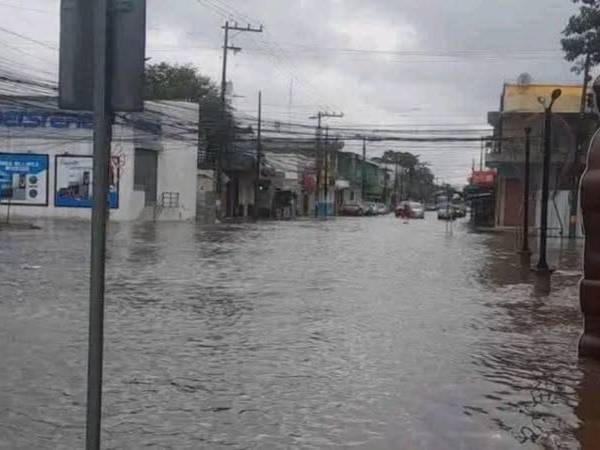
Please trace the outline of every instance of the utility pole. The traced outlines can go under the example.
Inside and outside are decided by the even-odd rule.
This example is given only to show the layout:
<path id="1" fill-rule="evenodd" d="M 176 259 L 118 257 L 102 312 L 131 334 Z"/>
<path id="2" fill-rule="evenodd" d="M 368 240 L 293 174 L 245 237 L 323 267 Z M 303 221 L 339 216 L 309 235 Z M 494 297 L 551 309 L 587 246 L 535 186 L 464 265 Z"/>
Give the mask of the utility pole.
<path id="1" fill-rule="evenodd" d="M 316 179 L 315 202 L 315 218 L 319 217 L 320 192 L 321 178 L 321 135 L 322 117 L 322 113 L 318 111 L 317 118 L 318 122 L 317 127 L 317 146 L 315 155 L 316 159 L 315 163 L 316 171 Z"/>
<path id="2" fill-rule="evenodd" d="M 560 89 L 555 89 L 552 94 L 551 101 L 548 106 L 545 99 L 541 98 L 538 100 L 544 105 L 544 149 L 543 170 L 541 215 L 540 222 L 541 226 L 540 233 L 540 239 L 539 258 L 537 266 L 537 271 L 541 273 L 548 273 L 550 270 L 547 261 L 547 240 L 548 218 L 549 187 L 552 143 L 552 108 L 556 100 L 561 96 L 562 92 Z"/>
<path id="3" fill-rule="evenodd" d="M 529 247 L 529 208 L 530 186 L 530 158 L 531 144 L 530 140 L 532 128 L 528 127 L 525 130 L 525 165 L 524 186 L 523 205 L 524 203 L 523 230 L 523 238 L 522 247 L 520 253 L 524 255 L 531 255 L 531 251 Z"/>
<path id="4" fill-rule="evenodd" d="M 484 141 L 482 137 L 481 141 L 480 158 L 480 171 L 483 171 L 484 165 L 484 151 L 485 147 L 484 146 Z"/>
<path id="5" fill-rule="evenodd" d="M 392 206 L 396 207 L 398 204 L 398 197 L 399 173 L 398 175 L 399 167 L 399 163 L 398 156 L 396 153 L 395 158 L 395 173 L 394 194 L 394 199 L 395 205 Z"/>
<path id="6" fill-rule="evenodd" d="M 399 178 L 400 198 L 402 200 L 404 200 L 405 195 L 404 186 L 404 174 L 405 176 L 404 167 L 400 172 Z"/>
<path id="7" fill-rule="evenodd" d="M 361 194 L 363 203 L 365 201 L 366 193 L 366 137 L 363 137 L 363 144 L 362 165 L 362 171 L 361 182 L 362 182 L 361 189 Z"/>
<path id="8" fill-rule="evenodd" d="M 321 156 L 321 145 L 322 123 L 322 118 L 344 118 L 344 113 L 337 113 L 320 111 L 315 115 L 310 117 L 310 119 L 317 119 L 317 127 L 316 136 L 317 140 L 316 157 L 315 165 L 316 169 L 316 181 L 315 204 L 315 218 L 319 216 L 320 193 L 321 179 L 321 171 L 322 165 Z"/>
<path id="9" fill-rule="evenodd" d="M 325 157 L 324 188 L 324 199 L 325 209 L 324 213 L 325 219 L 328 215 L 328 206 L 329 184 L 329 148 L 328 150 L 329 142 L 329 128 L 327 125 L 325 132 L 324 159 Z"/>
<path id="10" fill-rule="evenodd" d="M 104 320 L 106 240 L 107 219 L 109 210 L 108 198 L 109 194 L 109 169 L 111 136 L 111 88 L 108 75 L 111 62 L 109 24 L 109 9 L 108 0 L 97 0 L 95 4 L 94 19 L 94 89 L 93 96 L 94 118 L 93 163 L 93 195 L 91 253 L 88 367 L 87 379 L 88 387 L 87 393 L 86 450 L 100 450 L 102 399 Z"/>
<path id="11" fill-rule="evenodd" d="M 259 218 L 258 201 L 260 188 L 261 166 L 262 138 L 262 93 L 263 92 L 259 91 L 258 96 L 258 113 L 257 136 L 256 163 L 256 174 L 254 194 L 254 205 L 253 214 L 255 219 Z"/>
<path id="12" fill-rule="evenodd" d="M 588 86 L 590 81 L 591 59 L 591 54 L 588 52 L 586 56 L 584 70 L 584 79 L 581 98 L 580 109 L 580 114 L 576 139 L 576 145 L 574 157 L 574 163 L 573 167 L 574 173 L 571 197 L 570 219 L 569 230 L 569 238 L 574 240 L 577 236 L 577 227 L 579 203 L 579 185 L 581 173 L 580 167 L 581 167 L 580 159 L 583 152 L 583 147 L 585 140 L 585 111 L 586 107 Z"/>
<path id="13" fill-rule="evenodd" d="M 263 33 L 263 28 L 262 24 L 259 28 L 253 28 L 248 23 L 247 27 L 241 27 L 236 23 L 232 25 L 227 20 L 223 26 L 224 34 L 223 56 L 222 67 L 221 92 L 221 121 L 222 137 L 219 152 L 215 159 L 215 191 L 218 195 L 221 191 L 221 185 L 223 160 L 223 156 L 227 139 L 227 128 L 225 122 L 227 104 L 226 99 L 228 52 L 232 51 L 237 54 L 243 48 L 229 45 L 229 32 L 231 31 Z"/>

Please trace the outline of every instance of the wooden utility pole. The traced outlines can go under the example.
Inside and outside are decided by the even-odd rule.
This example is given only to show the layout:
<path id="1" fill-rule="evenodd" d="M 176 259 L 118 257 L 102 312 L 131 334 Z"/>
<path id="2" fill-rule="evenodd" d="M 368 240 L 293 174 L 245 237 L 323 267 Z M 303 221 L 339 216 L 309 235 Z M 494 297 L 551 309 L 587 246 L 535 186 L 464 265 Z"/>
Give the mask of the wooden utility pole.
<path id="1" fill-rule="evenodd" d="M 361 195 L 363 203 L 365 201 L 366 193 L 366 140 L 367 142 L 366 137 L 363 137 L 362 161 L 362 165 L 361 186 Z"/>
<path id="2" fill-rule="evenodd" d="M 399 177 L 399 164 L 398 155 L 396 152 L 395 159 L 395 173 L 394 194 L 394 199 L 395 205 L 392 206 L 396 207 L 398 205 L 399 201 L 398 197 Z"/>
<path id="3" fill-rule="evenodd" d="M 324 158 L 325 159 L 324 166 L 324 207 L 325 205 L 324 215 L 326 218 L 329 214 L 328 207 L 329 185 L 329 128 L 327 125 L 325 132 Z"/>
<path id="4" fill-rule="evenodd" d="M 215 159 L 215 191 L 217 194 L 221 193 L 223 157 L 227 140 L 227 132 L 228 128 L 225 123 L 227 104 L 226 98 L 227 84 L 228 51 L 240 52 L 243 48 L 229 45 L 229 33 L 230 31 L 263 33 L 263 28 L 262 24 L 259 28 L 254 28 L 249 25 L 246 27 L 241 27 L 236 23 L 232 25 L 227 20 L 223 26 L 224 34 L 223 55 L 222 68 L 221 91 L 221 141 L 219 152 Z"/>
<path id="5" fill-rule="evenodd" d="M 318 122 L 317 125 L 317 129 L 316 133 L 317 143 L 315 156 L 316 178 L 315 201 L 315 217 L 318 218 L 319 214 L 320 193 L 321 177 L 321 135 L 322 117 L 323 117 L 321 112 L 318 112 L 317 117 Z"/>
<path id="6" fill-rule="evenodd" d="M 258 98 L 258 113 L 257 136 L 256 163 L 256 175 L 254 190 L 254 203 L 253 214 L 255 219 L 258 219 L 259 215 L 258 205 L 258 201 L 260 189 L 261 165 L 262 139 L 262 93 L 263 92 L 259 91 Z"/>
<path id="7" fill-rule="evenodd" d="M 316 119 L 317 121 L 316 140 L 317 138 L 315 156 L 316 178 L 315 205 L 315 217 L 319 217 L 319 209 L 321 189 L 321 171 L 323 166 L 322 157 L 321 141 L 322 127 L 322 118 L 344 118 L 344 113 L 336 113 L 319 111 L 315 116 L 311 116 L 310 119 Z"/>

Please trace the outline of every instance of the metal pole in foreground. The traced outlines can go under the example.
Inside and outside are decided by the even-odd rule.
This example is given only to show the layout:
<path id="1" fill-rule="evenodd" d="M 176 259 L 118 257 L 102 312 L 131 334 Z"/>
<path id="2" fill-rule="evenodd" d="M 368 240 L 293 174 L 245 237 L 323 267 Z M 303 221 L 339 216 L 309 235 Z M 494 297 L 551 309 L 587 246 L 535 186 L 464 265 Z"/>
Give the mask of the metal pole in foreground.
<path id="1" fill-rule="evenodd" d="M 522 248 L 520 253 L 526 255 L 530 255 L 531 251 L 529 247 L 529 208 L 530 186 L 530 151 L 531 149 L 530 144 L 531 128 L 527 127 L 525 131 L 526 138 L 525 143 L 525 165 L 524 188 L 523 205 L 524 203 L 523 230 L 523 239 Z"/>
<path id="2" fill-rule="evenodd" d="M 108 0 L 97 0 L 94 15 L 94 55 L 95 59 L 94 70 L 94 139 L 93 162 L 93 203 L 92 218 L 89 329 L 87 411 L 86 450 L 99 450 L 101 433 L 103 348 L 105 275 L 106 237 L 106 225 L 108 213 L 110 140 L 110 92 L 108 76 L 109 57 L 108 52 L 109 33 L 108 26 Z"/>

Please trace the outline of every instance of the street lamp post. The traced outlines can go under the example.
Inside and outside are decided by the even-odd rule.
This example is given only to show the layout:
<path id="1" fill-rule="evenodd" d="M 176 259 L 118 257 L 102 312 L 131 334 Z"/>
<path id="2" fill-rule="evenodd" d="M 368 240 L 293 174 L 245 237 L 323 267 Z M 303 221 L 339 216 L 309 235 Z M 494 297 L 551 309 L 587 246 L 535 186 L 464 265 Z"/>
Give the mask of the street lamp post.
<path id="1" fill-rule="evenodd" d="M 523 224 L 523 239 L 521 251 L 520 253 L 524 255 L 531 255 L 531 251 L 529 245 L 529 208 L 530 186 L 530 155 L 531 143 L 530 138 L 532 129 L 528 127 L 525 130 L 525 165 L 524 186 L 523 205 L 524 203 Z"/>
<path id="2" fill-rule="evenodd" d="M 551 138 L 552 128 L 552 108 L 557 99 L 561 96 L 562 92 L 559 88 L 552 92 L 550 104 L 546 104 L 546 99 L 542 97 L 537 99 L 544 107 L 544 148 L 543 171 L 541 208 L 540 229 L 540 239 L 539 258 L 536 270 L 541 273 L 548 273 L 550 270 L 547 261 L 547 242 L 548 220 L 549 185 L 550 177 L 551 152 L 552 142 Z"/>

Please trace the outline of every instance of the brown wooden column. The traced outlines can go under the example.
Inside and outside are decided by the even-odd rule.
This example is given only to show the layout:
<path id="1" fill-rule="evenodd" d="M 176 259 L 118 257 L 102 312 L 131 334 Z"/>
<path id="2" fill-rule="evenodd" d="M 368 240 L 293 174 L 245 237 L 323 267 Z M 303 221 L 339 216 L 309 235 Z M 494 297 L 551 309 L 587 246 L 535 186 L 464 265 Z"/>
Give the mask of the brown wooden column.
<path id="1" fill-rule="evenodd" d="M 600 133 L 596 133 L 590 145 L 587 168 L 582 178 L 581 191 L 581 201 L 586 238 L 584 258 L 584 278 L 581 284 L 580 291 L 581 308 L 584 318 L 584 332 L 579 345 L 580 356 L 589 356 L 600 359 Z"/>

